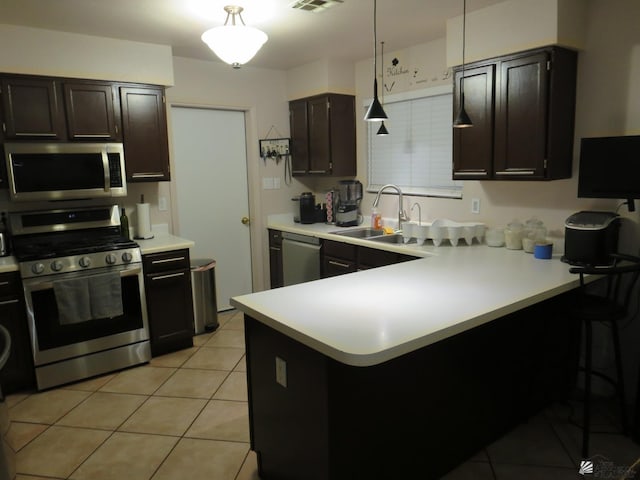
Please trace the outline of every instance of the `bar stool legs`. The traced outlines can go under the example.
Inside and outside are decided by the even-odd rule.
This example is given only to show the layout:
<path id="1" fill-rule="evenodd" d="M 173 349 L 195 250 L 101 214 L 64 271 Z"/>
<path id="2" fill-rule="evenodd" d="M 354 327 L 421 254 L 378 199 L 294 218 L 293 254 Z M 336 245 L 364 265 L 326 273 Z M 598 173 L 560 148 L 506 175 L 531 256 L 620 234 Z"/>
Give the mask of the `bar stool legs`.
<path id="1" fill-rule="evenodd" d="M 592 362 L 592 326 L 590 321 L 584 321 L 585 331 L 585 369 L 584 394 L 583 419 L 582 457 L 585 459 L 589 457 L 588 453 L 589 449 L 590 420 L 591 398 L 591 384 Z"/>
<path id="2" fill-rule="evenodd" d="M 596 375 L 606 380 L 614 386 L 618 400 L 618 407 L 620 411 L 620 419 L 623 433 L 628 435 L 628 427 L 627 414 L 625 404 L 625 397 L 624 382 L 618 325 L 616 321 L 611 322 L 612 335 L 612 339 L 614 343 L 614 351 L 617 377 L 615 382 L 609 377 L 592 369 L 592 353 L 593 333 L 592 322 L 588 320 L 584 321 L 585 333 L 585 362 L 584 371 L 585 375 L 584 386 L 583 432 L 582 441 L 582 457 L 586 459 L 589 455 L 590 426 L 591 414 L 591 399 L 592 375 Z"/>

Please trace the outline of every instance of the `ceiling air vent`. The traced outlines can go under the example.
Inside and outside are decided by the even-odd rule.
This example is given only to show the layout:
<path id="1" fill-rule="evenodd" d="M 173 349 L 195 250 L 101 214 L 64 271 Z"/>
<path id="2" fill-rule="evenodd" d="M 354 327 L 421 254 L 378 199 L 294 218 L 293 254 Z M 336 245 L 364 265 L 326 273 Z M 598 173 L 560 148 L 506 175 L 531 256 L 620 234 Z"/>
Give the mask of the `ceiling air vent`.
<path id="1" fill-rule="evenodd" d="M 344 0 L 299 0 L 290 4 L 291 8 L 303 10 L 312 12 L 316 13 L 324 11 L 330 7 L 344 3 Z"/>

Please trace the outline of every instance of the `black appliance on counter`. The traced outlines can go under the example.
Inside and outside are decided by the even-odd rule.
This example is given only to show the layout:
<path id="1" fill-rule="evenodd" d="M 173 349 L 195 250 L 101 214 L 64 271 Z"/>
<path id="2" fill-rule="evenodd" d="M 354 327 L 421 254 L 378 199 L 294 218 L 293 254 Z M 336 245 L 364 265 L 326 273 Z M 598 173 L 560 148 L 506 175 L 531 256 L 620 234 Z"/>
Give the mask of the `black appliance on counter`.
<path id="1" fill-rule="evenodd" d="M 315 203 L 315 195 L 310 192 L 303 192 L 300 196 L 293 197 L 292 200 L 297 203 L 297 213 L 294 213 L 294 223 L 311 224 L 326 221 L 326 209 Z"/>
<path id="2" fill-rule="evenodd" d="M 601 266 L 611 264 L 610 254 L 617 253 L 618 245 L 618 237 L 620 225 L 619 216 L 614 212 L 582 211 L 569 216 L 565 222 L 565 251 L 562 261 L 574 265 L 582 265 Z"/>
<path id="3" fill-rule="evenodd" d="M 362 216 L 360 212 L 360 203 L 363 197 L 363 190 L 361 182 L 354 180 L 341 180 L 339 183 L 339 200 L 337 210 L 335 214 L 336 218 L 336 226 L 345 227 L 359 225 L 362 221 Z"/>

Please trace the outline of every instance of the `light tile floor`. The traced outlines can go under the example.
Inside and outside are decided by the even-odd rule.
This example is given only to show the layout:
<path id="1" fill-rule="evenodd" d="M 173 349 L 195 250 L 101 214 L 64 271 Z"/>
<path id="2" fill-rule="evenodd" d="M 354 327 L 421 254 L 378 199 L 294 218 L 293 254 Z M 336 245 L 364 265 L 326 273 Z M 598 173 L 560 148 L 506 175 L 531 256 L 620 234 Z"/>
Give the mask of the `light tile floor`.
<path id="1" fill-rule="evenodd" d="M 249 450 L 249 438 L 242 315 L 235 310 L 219 314 L 220 328 L 215 332 L 194 337 L 194 347 L 152 359 L 149 364 L 40 393 L 21 393 L 8 396 L 12 423 L 8 438 L 17 453 L 18 480 L 68 479 L 83 480 L 170 480 L 187 478 L 191 480 L 258 480 L 255 454 Z M 587 478 L 579 474 L 581 430 L 568 421 L 570 414 L 577 418 L 579 407 L 557 404 L 521 425 L 445 476 L 446 480 L 487 480 L 536 479 L 555 480 Z M 595 432 L 592 436 L 592 458 L 609 469 L 596 471 L 603 478 L 636 478 L 624 472 L 640 458 L 640 447 L 622 435 Z M 601 408 L 594 418 L 594 429 L 611 432 L 614 421 L 606 408 Z M 633 471 L 640 477 L 640 467 L 634 467 Z"/>

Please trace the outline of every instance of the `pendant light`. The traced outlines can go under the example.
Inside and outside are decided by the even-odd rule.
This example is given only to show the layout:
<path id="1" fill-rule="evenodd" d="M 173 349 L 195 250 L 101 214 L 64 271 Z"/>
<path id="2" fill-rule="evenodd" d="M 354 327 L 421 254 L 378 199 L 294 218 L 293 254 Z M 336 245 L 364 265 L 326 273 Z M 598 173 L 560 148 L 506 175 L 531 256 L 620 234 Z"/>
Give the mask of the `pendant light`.
<path id="1" fill-rule="evenodd" d="M 381 43 L 381 79 L 383 87 L 382 94 L 381 99 L 382 97 L 382 105 L 384 102 L 384 91 L 385 87 L 384 80 L 384 40 Z M 383 120 L 376 134 L 376 135 L 381 136 L 385 136 L 389 135 L 389 131 L 387 129 Z"/>
<path id="2" fill-rule="evenodd" d="M 261 30 L 251 27 L 245 25 L 241 15 L 243 7 L 228 5 L 223 8 L 227 13 L 227 17 L 223 26 L 212 28 L 204 32 L 201 38 L 220 59 L 229 64 L 236 69 L 251 60 L 261 47 L 268 40 L 268 36 Z M 236 15 L 240 20 L 241 24 L 236 24 Z M 228 24 L 231 16 L 231 25 Z"/>
<path id="3" fill-rule="evenodd" d="M 464 83 L 465 81 L 465 63 L 466 19 L 466 0 L 463 0 L 463 21 L 462 56 L 462 71 L 460 87 L 460 108 L 456 117 L 453 123 L 453 128 L 468 128 L 473 126 L 473 124 L 465 109 Z"/>
<path id="4" fill-rule="evenodd" d="M 381 121 L 388 118 L 378 99 L 377 72 L 377 38 L 376 23 L 377 9 L 376 0 L 373 0 L 374 7 L 373 12 L 373 22 L 374 56 L 374 93 L 373 100 L 366 113 L 364 120 L 367 121 Z"/>

